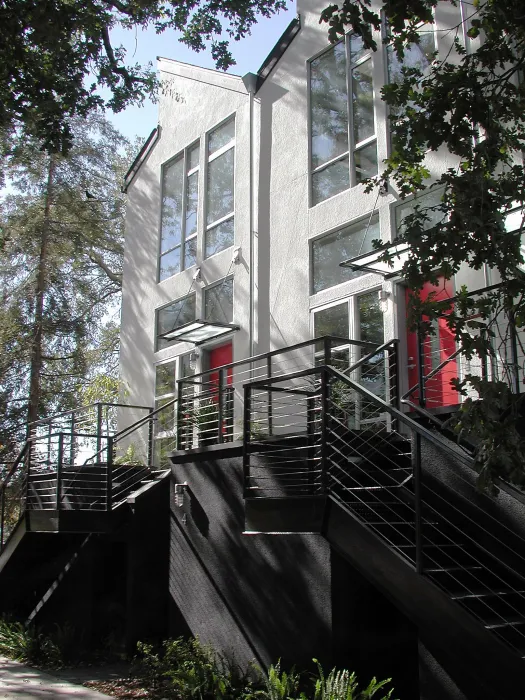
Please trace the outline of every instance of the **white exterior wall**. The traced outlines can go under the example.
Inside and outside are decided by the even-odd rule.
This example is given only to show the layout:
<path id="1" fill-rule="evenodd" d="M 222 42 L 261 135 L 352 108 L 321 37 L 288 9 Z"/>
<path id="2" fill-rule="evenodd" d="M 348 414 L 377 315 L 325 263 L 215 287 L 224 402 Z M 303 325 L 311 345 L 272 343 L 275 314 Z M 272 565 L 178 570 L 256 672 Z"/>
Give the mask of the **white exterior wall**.
<path id="1" fill-rule="evenodd" d="M 195 270 L 194 266 L 162 282 L 156 282 L 160 223 L 162 165 L 201 138 L 199 197 L 200 202 L 198 262 L 206 285 L 229 274 L 234 274 L 234 322 L 242 329 L 233 335 L 234 361 L 249 357 L 249 299 L 250 295 L 249 232 L 249 96 L 240 78 L 160 58 L 159 67 L 164 88 L 160 98 L 159 122 L 162 129 L 160 139 L 142 164 L 129 189 L 122 311 L 121 372 L 130 403 L 153 404 L 155 364 L 192 350 L 191 344 L 178 344 L 155 353 L 155 310 L 187 294 Z M 254 354 L 285 347 L 312 337 L 312 311 L 353 295 L 384 287 L 391 294 L 384 318 L 385 340 L 405 336 L 404 288 L 370 273 L 311 295 L 310 264 L 311 241 L 351 223 L 369 219 L 372 212 L 378 212 L 382 242 L 392 241 L 394 207 L 399 199 L 391 184 L 387 195 L 378 194 L 378 188 L 367 194 L 361 184 L 310 207 L 308 61 L 329 47 L 326 25 L 319 25 L 319 14 L 324 5 L 316 0 L 299 0 L 301 29 L 255 96 L 254 129 L 254 279 L 255 297 Z M 241 263 L 231 267 L 233 247 L 203 261 L 205 170 L 205 134 L 235 112 L 236 118 L 235 169 L 235 245 L 241 248 Z M 454 33 L 441 31 L 460 22 L 459 9 L 445 2 L 435 15 L 439 50 L 448 54 Z M 387 109 L 377 89 L 375 93 L 375 117 L 379 167 L 388 154 Z M 434 177 L 458 163 L 447 152 L 428 153 L 426 165 Z M 378 88 L 387 80 L 386 52 L 380 48 L 373 56 L 374 86 Z M 456 288 L 466 283 L 471 290 L 485 285 L 483 271 L 476 272 L 465 266 L 456 279 Z M 197 316 L 202 316 L 203 292 L 197 284 Z M 403 341 L 401 345 L 401 366 L 408 364 Z"/>
<path id="2" fill-rule="evenodd" d="M 128 190 L 121 335 L 121 376 L 129 403 L 154 404 L 155 364 L 193 350 L 193 344 L 180 343 L 155 352 L 155 326 L 156 310 L 186 295 L 197 267 L 201 269 L 202 280 L 206 286 L 228 275 L 234 275 L 234 322 L 242 329 L 233 336 L 234 358 L 248 356 L 249 332 L 249 266 L 249 97 L 240 78 L 167 60 L 161 58 L 159 65 L 163 87 L 159 112 L 160 138 L 146 159 Z M 200 139 L 198 235 L 197 264 L 157 284 L 157 271 L 160 230 L 162 165 Z M 205 168 L 206 150 L 203 136 L 234 113 L 236 123 L 234 196 L 235 216 L 235 245 L 207 259 L 203 259 L 204 230 Z M 197 317 L 203 317 L 204 296 L 202 287 L 197 282 L 190 291 L 196 291 Z M 239 264 L 232 264 L 233 250 L 237 245 L 241 248 Z"/>

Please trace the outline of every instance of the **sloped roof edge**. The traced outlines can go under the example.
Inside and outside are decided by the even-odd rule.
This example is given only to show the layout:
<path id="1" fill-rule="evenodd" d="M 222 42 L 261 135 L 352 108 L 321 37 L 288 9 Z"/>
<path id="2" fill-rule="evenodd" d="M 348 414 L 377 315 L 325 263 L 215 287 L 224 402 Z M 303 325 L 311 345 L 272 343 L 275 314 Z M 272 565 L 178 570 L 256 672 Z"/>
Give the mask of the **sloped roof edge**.
<path id="1" fill-rule="evenodd" d="M 121 192 L 126 193 L 142 164 L 153 148 L 160 137 L 161 131 L 161 126 L 159 125 L 153 129 L 141 148 L 127 172 L 124 178 L 124 184 Z"/>
<path id="2" fill-rule="evenodd" d="M 301 28 L 301 22 L 300 15 L 297 15 L 289 24 L 257 72 L 258 78 L 256 88 L 256 93 L 276 66 L 295 37 L 299 32 Z"/>

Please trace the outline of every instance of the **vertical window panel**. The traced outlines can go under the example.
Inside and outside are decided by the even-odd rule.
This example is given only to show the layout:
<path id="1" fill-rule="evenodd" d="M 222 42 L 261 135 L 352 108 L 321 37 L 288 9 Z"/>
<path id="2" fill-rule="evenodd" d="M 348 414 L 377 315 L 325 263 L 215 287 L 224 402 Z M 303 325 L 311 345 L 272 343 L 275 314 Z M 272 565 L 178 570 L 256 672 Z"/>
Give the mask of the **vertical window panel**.
<path id="1" fill-rule="evenodd" d="M 210 224 L 219 219 L 233 212 L 234 198 L 234 150 L 230 149 L 209 163 L 208 168 L 207 216 L 207 222 Z"/>
<path id="2" fill-rule="evenodd" d="M 315 168 L 348 151 L 348 101 L 346 75 L 347 69 L 345 47 L 344 42 L 340 42 L 327 52 L 312 62 L 310 70 L 311 108 L 311 138 L 312 166 Z"/>
<path id="3" fill-rule="evenodd" d="M 184 172 L 184 158 L 179 159 L 165 167 L 163 175 L 162 221 L 161 228 L 161 251 L 162 253 L 181 243 L 182 229 L 183 192 Z"/>
<path id="4" fill-rule="evenodd" d="M 372 76 L 372 60 L 369 59 L 352 70 L 352 78 L 353 124 L 355 145 L 375 134 L 374 115 L 374 100 Z"/>

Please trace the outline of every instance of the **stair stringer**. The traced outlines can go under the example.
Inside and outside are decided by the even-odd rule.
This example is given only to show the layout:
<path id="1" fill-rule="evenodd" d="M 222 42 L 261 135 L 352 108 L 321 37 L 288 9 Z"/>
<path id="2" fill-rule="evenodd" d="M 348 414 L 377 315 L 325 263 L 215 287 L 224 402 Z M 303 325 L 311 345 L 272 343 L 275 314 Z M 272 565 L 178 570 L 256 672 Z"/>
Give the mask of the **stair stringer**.
<path id="1" fill-rule="evenodd" d="M 418 627 L 420 640 L 441 665 L 466 696 L 482 700 L 508 700 L 522 684 L 524 663 L 522 659 L 430 581 L 416 572 L 412 566 L 358 520 L 333 496 L 327 499 L 327 507 L 323 533 L 330 544 L 387 597 Z"/>

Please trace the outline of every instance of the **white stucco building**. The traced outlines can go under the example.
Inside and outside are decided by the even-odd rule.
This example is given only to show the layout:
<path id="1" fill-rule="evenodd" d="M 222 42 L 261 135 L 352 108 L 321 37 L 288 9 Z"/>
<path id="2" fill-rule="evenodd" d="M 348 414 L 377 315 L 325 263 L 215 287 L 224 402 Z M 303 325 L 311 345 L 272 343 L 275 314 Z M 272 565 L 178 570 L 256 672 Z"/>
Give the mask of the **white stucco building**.
<path id="1" fill-rule="evenodd" d="M 235 330 L 198 346 L 197 372 L 327 334 L 379 343 L 399 337 L 400 388 L 405 391 L 416 382 L 413 341 L 407 337 L 405 304 L 406 290 L 401 279 L 339 267 L 340 262 L 372 250 L 372 241 L 392 242 L 411 203 L 400 199 L 392 185 L 379 182 L 367 194 L 361 180 L 379 174 L 390 147 L 387 107 L 380 97 L 381 85 L 400 74 L 399 61 L 384 47 L 375 53 L 364 50 L 359 40 L 350 37 L 334 46 L 328 43 L 326 25 L 319 25 L 320 2 L 299 0 L 298 14 L 257 74 L 238 77 L 161 58 L 158 65 L 162 84 L 158 125 L 127 175 L 128 210 L 122 310 L 121 373 L 131 403 L 157 405 L 175 395 L 175 379 L 190 373 L 189 358 L 194 343 L 168 342 L 158 335 L 198 318 L 235 324 Z M 408 49 L 405 61 L 425 67 L 435 50 L 450 52 L 453 35 L 443 29 L 460 24 L 462 7 L 445 3 L 436 10 L 435 26 L 425 29 L 421 44 Z M 487 272 L 464 269 L 459 279 L 442 288 L 449 295 L 463 283 L 476 290 L 491 282 Z M 428 152 L 427 165 L 433 176 L 456 163 L 448 154 Z M 433 342 L 434 365 L 438 365 L 450 340 L 444 325 Z M 457 403 L 458 397 L 443 392 L 434 400 L 436 406 Z M 234 429 L 241 429 L 237 410 Z M 242 397 L 236 392 L 237 408 Z"/>

